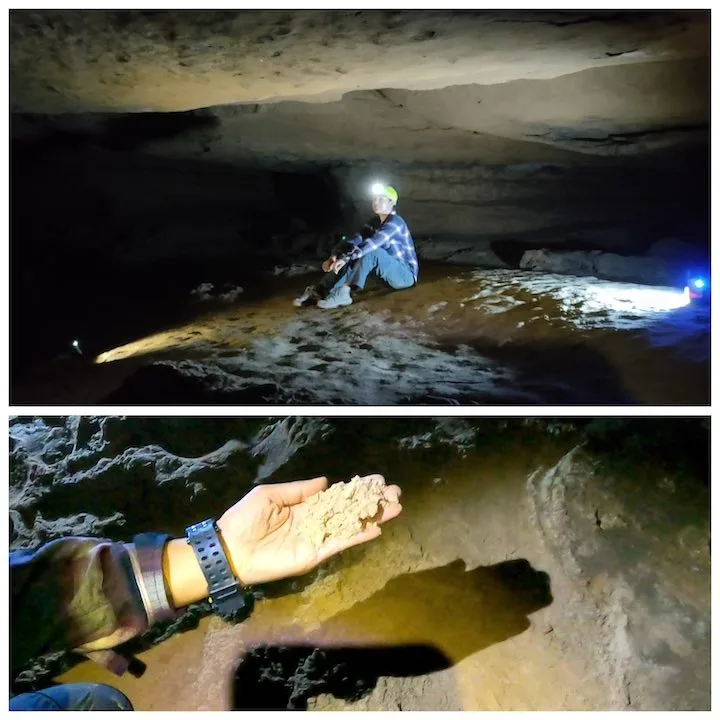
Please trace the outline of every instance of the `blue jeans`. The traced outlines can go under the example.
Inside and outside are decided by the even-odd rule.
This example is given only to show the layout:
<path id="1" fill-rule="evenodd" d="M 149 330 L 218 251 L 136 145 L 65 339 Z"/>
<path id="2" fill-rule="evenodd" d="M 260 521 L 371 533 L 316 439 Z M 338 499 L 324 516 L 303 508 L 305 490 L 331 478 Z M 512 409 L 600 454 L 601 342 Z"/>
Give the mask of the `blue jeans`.
<path id="1" fill-rule="evenodd" d="M 415 277 L 407 264 L 392 255 L 382 248 L 367 254 L 356 261 L 352 261 L 342 270 L 331 289 L 336 289 L 346 285 L 363 289 L 369 273 L 374 273 L 392 288 L 397 290 L 412 287 L 416 281 Z"/>
<path id="2" fill-rule="evenodd" d="M 10 699 L 9 711 L 132 711 L 133 707 L 128 698 L 118 690 L 107 685 L 92 683 L 73 683 L 54 686 L 44 690 L 20 694 Z"/>

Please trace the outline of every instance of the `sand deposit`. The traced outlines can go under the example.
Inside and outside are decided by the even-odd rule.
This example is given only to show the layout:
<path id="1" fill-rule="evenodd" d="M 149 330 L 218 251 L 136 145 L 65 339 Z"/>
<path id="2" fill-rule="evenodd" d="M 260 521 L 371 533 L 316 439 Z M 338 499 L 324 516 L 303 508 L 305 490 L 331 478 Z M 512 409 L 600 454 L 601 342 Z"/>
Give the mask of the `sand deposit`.
<path id="1" fill-rule="evenodd" d="M 319 548 L 326 542 L 336 540 L 346 540 L 373 525 L 386 501 L 384 496 L 385 482 L 383 476 L 374 475 L 364 478 L 356 476 L 349 482 L 337 482 L 326 490 L 311 497 L 304 504 L 306 510 L 301 522 L 301 530 L 312 542 L 315 547 Z"/>

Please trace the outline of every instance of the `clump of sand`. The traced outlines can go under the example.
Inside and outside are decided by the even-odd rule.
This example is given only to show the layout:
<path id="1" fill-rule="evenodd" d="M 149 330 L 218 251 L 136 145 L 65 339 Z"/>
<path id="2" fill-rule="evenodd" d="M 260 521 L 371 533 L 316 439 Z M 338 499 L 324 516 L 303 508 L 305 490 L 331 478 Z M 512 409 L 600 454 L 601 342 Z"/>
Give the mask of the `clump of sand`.
<path id="1" fill-rule="evenodd" d="M 316 548 L 320 548 L 324 543 L 334 540 L 346 540 L 376 523 L 376 519 L 387 502 L 384 495 L 386 485 L 382 476 L 375 475 L 366 478 L 354 477 L 348 482 L 339 482 L 306 500 L 304 504 L 305 511 L 300 526 L 301 532 L 308 537 Z"/>

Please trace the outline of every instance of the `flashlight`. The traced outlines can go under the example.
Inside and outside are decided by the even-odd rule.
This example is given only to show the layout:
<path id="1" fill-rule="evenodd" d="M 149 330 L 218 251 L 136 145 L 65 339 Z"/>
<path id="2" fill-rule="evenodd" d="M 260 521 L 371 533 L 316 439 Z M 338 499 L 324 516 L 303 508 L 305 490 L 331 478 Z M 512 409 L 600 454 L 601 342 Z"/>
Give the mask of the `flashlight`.
<path id="1" fill-rule="evenodd" d="M 684 293 L 689 302 L 690 301 L 708 300 L 709 296 L 710 284 L 708 278 L 698 275 L 688 277 Z"/>
<path id="2" fill-rule="evenodd" d="M 74 340 L 73 340 L 71 344 L 73 348 L 77 353 L 81 355 L 83 354 L 81 348 L 80 350 L 80 345 L 79 341 L 76 339 Z"/>

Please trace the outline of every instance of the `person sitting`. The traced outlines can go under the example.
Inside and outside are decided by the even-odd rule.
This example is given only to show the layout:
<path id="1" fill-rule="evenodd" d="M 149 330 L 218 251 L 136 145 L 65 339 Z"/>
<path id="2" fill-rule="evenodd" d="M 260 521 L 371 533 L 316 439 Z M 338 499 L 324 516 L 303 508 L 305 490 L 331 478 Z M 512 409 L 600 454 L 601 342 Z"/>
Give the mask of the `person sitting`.
<path id="1" fill-rule="evenodd" d="M 404 219 L 393 210 L 398 202 L 398 192 L 392 186 L 376 185 L 373 189 L 372 209 L 375 214 L 362 231 L 348 240 L 348 248 L 343 251 L 335 251 L 321 264 L 326 276 L 316 285 L 307 287 L 302 295 L 292 302 L 297 308 L 314 301 L 321 309 L 332 309 L 352 304 L 351 289 L 362 290 L 369 275 L 373 273 L 395 290 L 413 287 L 418 281 L 419 266 L 412 236 Z"/>

